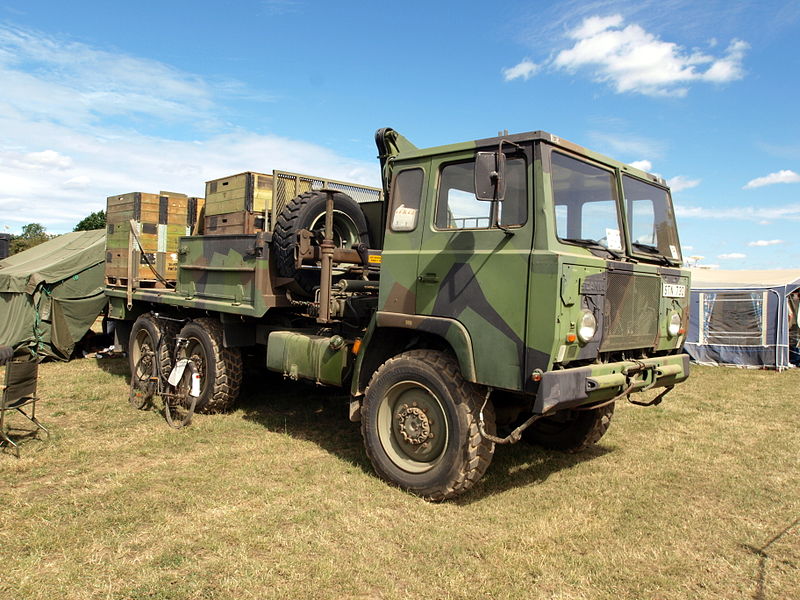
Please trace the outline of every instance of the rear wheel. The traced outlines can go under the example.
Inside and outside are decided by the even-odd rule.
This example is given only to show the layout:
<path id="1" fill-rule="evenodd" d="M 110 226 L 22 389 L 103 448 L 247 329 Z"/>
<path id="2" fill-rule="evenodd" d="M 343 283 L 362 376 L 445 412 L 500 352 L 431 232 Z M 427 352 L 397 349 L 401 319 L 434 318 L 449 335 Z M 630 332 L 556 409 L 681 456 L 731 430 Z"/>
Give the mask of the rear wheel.
<path id="1" fill-rule="evenodd" d="M 527 442 L 547 448 L 569 452 L 577 452 L 585 449 L 599 441 L 609 428 L 615 405 L 612 403 L 606 406 L 586 411 L 572 411 L 566 414 L 543 418 L 535 422 L 523 432 L 523 437 Z"/>
<path id="2" fill-rule="evenodd" d="M 137 318 L 131 330 L 129 341 L 129 363 L 131 375 L 131 386 L 129 400 L 136 409 L 143 409 L 149 404 L 157 388 L 157 383 L 160 373 L 165 377 L 169 374 L 172 364 L 171 355 L 178 327 L 174 322 L 162 319 L 158 319 L 151 313 L 146 313 Z"/>
<path id="3" fill-rule="evenodd" d="M 478 416 L 484 398 L 480 388 L 464 380 L 454 358 L 442 352 L 430 350 L 413 350 L 388 360 L 375 372 L 367 388 L 362 410 L 362 433 L 367 454 L 380 477 L 416 494 L 432 500 L 445 500 L 467 491 L 483 476 L 492 459 L 495 444 L 481 437 L 478 427 Z M 484 410 L 485 429 L 494 434 L 494 413 L 489 403 Z"/>
<path id="4" fill-rule="evenodd" d="M 181 329 L 180 336 L 188 341 L 181 351 L 181 357 L 190 359 L 200 377 L 200 395 L 197 399 L 196 412 L 210 413 L 223 412 L 231 409 L 238 398 L 242 377 L 242 365 L 241 354 L 238 348 L 226 348 L 223 344 L 223 332 L 221 324 L 214 318 L 199 318 L 188 323 Z M 186 402 L 190 402 L 190 397 L 186 396 Z"/>

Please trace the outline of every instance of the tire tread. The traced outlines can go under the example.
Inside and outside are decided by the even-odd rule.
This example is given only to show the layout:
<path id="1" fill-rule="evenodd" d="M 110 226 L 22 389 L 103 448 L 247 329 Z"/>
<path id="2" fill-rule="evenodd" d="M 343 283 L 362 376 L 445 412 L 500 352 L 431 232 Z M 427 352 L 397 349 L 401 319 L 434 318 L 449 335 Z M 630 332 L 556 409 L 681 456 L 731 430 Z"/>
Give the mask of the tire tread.
<path id="1" fill-rule="evenodd" d="M 466 414 L 468 426 L 468 439 L 465 445 L 466 456 L 462 461 L 461 467 L 451 480 L 443 483 L 438 489 L 421 494 L 424 498 L 435 501 L 440 501 L 450 499 L 466 492 L 484 475 L 492 460 L 494 449 L 494 443 L 482 437 L 478 425 L 478 416 L 483 400 L 482 388 L 465 380 L 454 357 L 438 350 L 419 349 L 408 351 L 389 359 L 380 366 L 372 376 L 366 390 L 367 394 L 380 376 L 381 371 L 405 359 L 417 360 L 427 364 L 455 385 L 451 392 L 459 410 Z M 492 403 L 488 402 L 484 410 L 486 425 L 493 432 L 495 419 Z M 367 455 L 372 463 L 376 464 L 374 452 L 369 444 L 365 444 Z M 366 419 L 362 419 L 362 435 L 366 441 Z"/>

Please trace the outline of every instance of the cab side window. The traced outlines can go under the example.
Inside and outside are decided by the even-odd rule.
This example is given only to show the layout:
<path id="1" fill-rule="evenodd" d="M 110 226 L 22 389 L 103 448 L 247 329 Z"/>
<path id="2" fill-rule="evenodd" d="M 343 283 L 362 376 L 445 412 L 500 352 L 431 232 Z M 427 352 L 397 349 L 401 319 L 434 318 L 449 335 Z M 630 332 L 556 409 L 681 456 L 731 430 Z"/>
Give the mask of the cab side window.
<path id="1" fill-rule="evenodd" d="M 423 187 L 424 173 L 422 169 L 415 168 L 402 171 L 395 177 L 391 192 L 392 209 L 390 220 L 391 231 L 402 232 L 412 231 L 416 228 Z"/>
<path id="2" fill-rule="evenodd" d="M 487 229 L 491 227 L 492 202 L 478 200 L 475 195 L 474 180 L 474 161 L 445 164 L 441 169 L 435 219 L 435 227 L 440 230 Z M 525 160 L 521 158 L 508 158 L 505 166 L 506 186 L 505 199 L 499 203 L 500 217 L 500 224 L 504 226 L 523 226 L 527 220 L 527 181 Z"/>

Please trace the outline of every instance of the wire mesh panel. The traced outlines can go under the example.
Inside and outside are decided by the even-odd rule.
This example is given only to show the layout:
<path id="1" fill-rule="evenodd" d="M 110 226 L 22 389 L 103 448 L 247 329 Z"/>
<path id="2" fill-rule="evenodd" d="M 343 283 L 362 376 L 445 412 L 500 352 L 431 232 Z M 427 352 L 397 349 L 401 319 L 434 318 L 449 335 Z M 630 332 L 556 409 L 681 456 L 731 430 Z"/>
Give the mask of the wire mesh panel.
<path id="1" fill-rule="evenodd" d="M 280 171 L 273 171 L 274 179 L 274 215 L 277 216 L 286 204 L 299 194 L 309 191 L 327 188 L 343 192 L 359 203 L 383 201 L 383 194 L 381 189 L 357 184 L 313 176 Z"/>
<path id="2" fill-rule="evenodd" d="M 658 330 L 658 317 L 661 289 L 661 278 L 656 276 L 647 276 L 616 272 L 609 273 L 604 320 L 604 336 L 600 351 L 609 351 L 650 347 L 655 343 Z"/>

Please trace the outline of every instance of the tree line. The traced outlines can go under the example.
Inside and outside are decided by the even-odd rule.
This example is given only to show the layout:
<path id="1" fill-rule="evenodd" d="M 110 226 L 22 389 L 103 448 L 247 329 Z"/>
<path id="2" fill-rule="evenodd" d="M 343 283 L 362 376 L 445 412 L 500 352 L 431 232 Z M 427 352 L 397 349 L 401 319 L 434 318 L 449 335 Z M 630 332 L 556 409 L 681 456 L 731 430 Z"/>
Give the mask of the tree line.
<path id="1" fill-rule="evenodd" d="M 12 235 L 9 241 L 9 255 L 19 253 L 58 236 L 57 234 L 49 234 L 44 226 L 38 223 L 31 223 L 22 227 L 20 235 Z M 105 211 L 101 210 L 92 213 L 77 223 L 72 231 L 87 231 L 97 229 L 104 229 L 106 225 L 106 218 Z"/>

